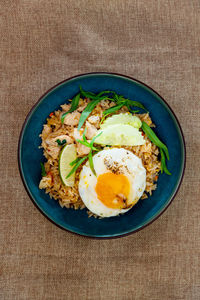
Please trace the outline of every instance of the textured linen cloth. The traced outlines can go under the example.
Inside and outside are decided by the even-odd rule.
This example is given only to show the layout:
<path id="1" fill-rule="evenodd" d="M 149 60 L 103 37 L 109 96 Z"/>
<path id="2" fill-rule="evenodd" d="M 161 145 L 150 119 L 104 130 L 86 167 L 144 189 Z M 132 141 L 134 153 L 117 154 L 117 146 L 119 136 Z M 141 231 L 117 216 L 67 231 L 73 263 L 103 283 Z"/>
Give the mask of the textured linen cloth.
<path id="1" fill-rule="evenodd" d="M 65 299 L 116 299 L 123 300 L 136 299 L 166 300 L 173 299 L 200 300 L 200 136 L 200 107 L 199 103 L 200 87 L 200 0 L 69 0 L 0 0 L 0 41 L 1 129 L 1 157 L 0 248 L 0 299 L 6 300 Z M 155 222 L 138 233 L 123 238 L 111 240 L 96 240 L 77 236 L 59 229 L 45 218 L 31 202 L 24 188 L 19 175 L 17 161 L 17 147 L 20 130 L 27 114 L 36 101 L 44 92 L 57 83 L 71 76 L 90 71 L 106 71 L 122 73 L 138 79 L 148 84 L 164 97 L 177 115 L 185 135 L 187 151 L 187 163 L 185 175 L 182 185 L 174 201 L 164 214 Z"/>

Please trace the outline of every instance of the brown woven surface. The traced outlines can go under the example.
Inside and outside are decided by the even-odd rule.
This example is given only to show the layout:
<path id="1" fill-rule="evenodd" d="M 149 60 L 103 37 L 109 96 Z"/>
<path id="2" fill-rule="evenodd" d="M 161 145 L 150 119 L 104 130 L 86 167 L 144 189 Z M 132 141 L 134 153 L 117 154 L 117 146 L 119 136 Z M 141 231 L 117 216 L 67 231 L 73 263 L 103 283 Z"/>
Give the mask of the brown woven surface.
<path id="1" fill-rule="evenodd" d="M 141 299 L 162 300 L 177 299 L 196 300 L 200 299 L 200 180 L 200 109 L 199 100 L 200 62 L 199 58 L 200 42 L 200 2 L 196 0 L 140 0 L 136 1 L 110 0 L 69 0 L 0 0 L 0 17 L 1 107 L 1 187 L 0 248 L 1 252 L 0 269 L 0 299 L 10 300 L 21 299 L 120 299 Z M 154 223 L 140 232 L 121 239 L 109 240 L 94 240 L 76 236 L 61 230 L 48 221 L 33 205 L 25 191 L 18 172 L 17 159 L 17 146 L 20 129 L 27 114 L 40 95 L 59 81 L 76 74 L 92 71 L 110 71 L 124 73 L 145 82 L 156 90 L 167 100 L 179 119 L 185 135 L 187 150 L 187 166 L 183 183 L 180 190 L 173 203 L 163 215 Z"/>

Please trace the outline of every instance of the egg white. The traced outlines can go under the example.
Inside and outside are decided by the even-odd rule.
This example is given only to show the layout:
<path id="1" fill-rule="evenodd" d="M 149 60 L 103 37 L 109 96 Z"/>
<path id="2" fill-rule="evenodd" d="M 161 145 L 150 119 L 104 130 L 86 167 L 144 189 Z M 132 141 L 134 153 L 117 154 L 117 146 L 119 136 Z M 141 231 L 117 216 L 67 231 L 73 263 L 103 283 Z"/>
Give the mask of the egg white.
<path id="1" fill-rule="evenodd" d="M 140 198 L 145 190 L 146 184 L 146 171 L 142 164 L 142 160 L 131 152 L 123 148 L 114 148 L 112 149 L 102 150 L 93 156 L 94 168 L 97 176 L 95 176 L 91 170 L 88 162 L 84 165 L 82 169 L 80 174 L 79 185 L 79 193 L 86 207 L 93 213 L 99 216 L 104 217 L 110 217 L 119 215 L 119 214 L 127 212 Z M 109 162 L 109 166 L 110 165 L 117 163 L 120 165 L 120 173 L 125 175 L 128 179 L 130 184 L 130 191 L 128 197 L 128 203 L 131 207 L 124 209 L 118 209 L 110 208 L 103 204 L 98 198 L 97 194 L 95 190 L 96 185 L 98 176 L 107 172 L 111 172 L 107 166 L 106 167 L 105 161 Z"/>

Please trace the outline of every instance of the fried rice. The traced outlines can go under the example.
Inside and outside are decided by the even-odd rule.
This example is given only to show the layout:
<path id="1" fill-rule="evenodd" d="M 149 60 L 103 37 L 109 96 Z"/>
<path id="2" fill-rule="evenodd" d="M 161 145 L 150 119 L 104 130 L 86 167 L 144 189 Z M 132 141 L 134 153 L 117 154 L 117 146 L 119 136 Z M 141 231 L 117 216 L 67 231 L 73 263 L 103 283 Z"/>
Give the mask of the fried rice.
<path id="1" fill-rule="evenodd" d="M 68 187 L 63 184 L 59 175 L 59 155 L 62 147 L 57 144 L 56 139 L 64 136 L 68 144 L 75 144 L 77 148 L 77 153 L 79 157 L 87 155 L 88 148 L 76 141 L 79 134 L 77 129 L 80 116 L 82 112 L 90 100 L 86 98 L 87 99 L 80 99 L 79 106 L 76 111 L 70 113 L 65 117 L 64 124 L 61 123 L 61 115 L 70 109 L 70 104 L 61 105 L 61 109 L 50 114 L 40 136 L 42 140 L 41 147 L 43 149 L 43 153 L 47 161 L 44 164 L 45 170 L 47 175 L 42 177 L 39 184 L 39 189 L 45 189 L 45 192 L 49 194 L 51 198 L 58 200 L 61 207 L 77 209 L 83 209 L 85 206 L 80 197 L 78 189 L 79 175 L 84 163 L 77 169 L 75 176 L 75 183 L 73 187 Z M 148 198 L 156 188 L 157 186 L 156 182 L 158 178 L 161 165 L 159 158 L 159 150 L 147 137 L 144 133 L 142 133 L 145 140 L 146 141 L 144 145 L 136 146 L 124 146 L 122 147 L 130 151 L 141 159 L 144 167 L 146 170 L 146 188 L 141 198 L 142 199 Z M 86 122 L 87 124 L 83 126 L 83 131 L 85 126 L 90 129 L 90 132 L 100 129 L 100 122 L 103 115 L 103 111 L 115 105 L 114 103 L 107 100 L 103 100 L 94 108 Z M 154 125 L 148 113 L 143 114 L 135 114 L 141 121 L 145 121 L 149 126 L 154 127 Z M 128 111 L 127 107 L 123 107 L 115 113 L 117 114 L 122 113 L 127 113 Z M 88 212 L 89 216 L 96 216 L 92 213 Z M 102 150 L 107 148 L 102 146 Z"/>

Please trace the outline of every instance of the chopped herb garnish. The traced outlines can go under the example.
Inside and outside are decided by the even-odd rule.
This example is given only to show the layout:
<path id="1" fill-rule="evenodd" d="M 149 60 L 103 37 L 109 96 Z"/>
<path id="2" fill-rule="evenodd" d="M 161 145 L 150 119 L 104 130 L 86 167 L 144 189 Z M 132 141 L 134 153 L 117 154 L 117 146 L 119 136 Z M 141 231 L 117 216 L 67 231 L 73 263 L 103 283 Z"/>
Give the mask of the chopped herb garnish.
<path id="1" fill-rule="evenodd" d="M 103 94 L 113 93 L 114 92 L 108 91 L 103 91 L 97 94 L 97 95 L 91 92 L 85 91 L 83 90 L 81 86 L 80 87 L 80 91 L 81 95 L 92 100 L 98 100 L 100 101 L 108 98 L 109 97 Z"/>
<path id="2" fill-rule="evenodd" d="M 166 162 L 165 155 L 169 161 L 169 154 L 167 146 L 163 143 L 160 140 L 156 135 L 154 131 L 150 128 L 146 122 L 142 122 L 142 129 L 150 140 L 158 147 L 159 147 L 161 156 L 161 173 L 163 173 L 163 170 L 167 175 L 171 175 L 171 174 L 168 170 L 166 164 Z"/>
<path id="3" fill-rule="evenodd" d="M 163 170 L 167 175 L 171 175 L 171 174 L 167 168 L 166 163 L 164 151 L 160 148 L 161 160 L 161 173 L 163 173 Z"/>
<path id="4" fill-rule="evenodd" d="M 101 100 L 97 99 L 95 100 L 94 100 L 88 103 L 88 104 L 84 110 L 83 111 L 80 117 L 78 126 L 78 130 L 80 130 L 85 121 L 92 111 Z"/>
<path id="5" fill-rule="evenodd" d="M 154 131 L 150 128 L 146 122 L 142 122 L 142 127 L 141 127 L 142 129 L 148 137 L 156 146 L 160 148 L 164 151 L 167 158 L 169 161 L 169 154 L 168 149 L 166 145 L 162 143 L 156 135 Z"/>
<path id="6" fill-rule="evenodd" d="M 80 157 L 77 158 L 69 164 L 71 165 L 69 166 L 72 166 L 76 164 L 80 159 Z"/>
<path id="7" fill-rule="evenodd" d="M 81 164 L 89 157 L 87 156 L 84 157 L 79 159 L 78 161 L 69 173 L 66 177 L 66 179 L 70 177 L 75 171 L 76 173 L 76 171 Z"/>
<path id="8" fill-rule="evenodd" d="M 91 148 L 91 150 L 98 151 L 98 149 L 90 145 L 90 143 L 88 142 L 82 141 L 84 140 L 77 139 L 77 143 L 78 142 L 87 147 Z"/>
<path id="9" fill-rule="evenodd" d="M 93 146 L 95 139 L 103 133 L 101 131 L 97 136 L 93 137 L 93 138 L 90 143 L 88 142 L 85 136 L 86 131 L 86 127 L 83 133 L 83 140 L 77 139 L 77 143 L 78 142 L 89 148 L 93 151 L 99 151 L 99 149 Z"/>
<path id="10" fill-rule="evenodd" d="M 129 108 L 130 108 L 135 107 L 133 106 L 138 107 L 146 111 L 147 112 L 146 108 L 139 102 L 138 101 L 134 101 L 129 99 L 125 99 L 126 103 L 125 105 Z"/>
<path id="11" fill-rule="evenodd" d="M 80 87 L 80 91 L 81 95 L 85 97 L 85 98 L 96 99 L 96 95 L 95 94 L 91 92 L 87 92 L 83 90 L 81 86 Z"/>
<path id="12" fill-rule="evenodd" d="M 66 139 L 62 140 L 62 141 L 59 139 L 56 140 L 56 141 L 59 146 L 62 146 L 66 144 Z"/>
<path id="13" fill-rule="evenodd" d="M 41 173 L 42 177 L 46 176 L 47 174 L 43 163 L 41 161 L 40 163 L 41 169 Z"/>
<path id="14" fill-rule="evenodd" d="M 66 178 L 70 177 L 78 168 L 87 158 L 89 160 L 89 164 L 92 171 L 95 176 L 96 176 L 96 173 L 94 169 L 93 160 L 92 156 L 97 153 L 97 152 L 101 150 L 93 146 L 94 143 L 96 138 L 100 136 L 102 133 L 101 131 L 97 136 L 93 137 L 90 143 L 87 140 L 85 136 L 86 132 L 86 127 L 83 133 L 83 140 L 77 139 L 77 143 L 78 142 L 82 144 L 91 149 L 88 155 L 82 158 L 78 158 L 71 162 L 70 165 L 73 166 L 74 166 L 70 172 L 67 176 Z"/>
<path id="15" fill-rule="evenodd" d="M 120 103 L 122 104 L 118 104 L 104 111 L 103 110 L 103 115 L 106 116 L 112 113 L 114 113 L 114 112 L 119 110 L 120 109 L 124 106 L 124 103 Z"/>
<path id="16" fill-rule="evenodd" d="M 90 143 L 90 144 L 92 148 L 95 141 L 102 133 L 101 131 L 99 134 L 93 137 Z M 99 151 L 98 148 L 97 150 Z"/>
<path id="17" fill-rule="evenodd" d="M 96 172 L 94 168 L 93 159 L 92 154 L 92 150 L 91 150 L 88 155 L 89 164 L 92 171 L 95 176 L 96 176 Z"/>
<path id="18" fill-rule="evenodd" d="M 78 106 L 80 98 L 80 93 L 78 93 L 72 100 L 71 105 L 71 109 L 70 107 L 69 111 L 65 112 L 61 117 L 61 122 L 63 125 L 65 117 L 67 114 L 72 112 L 76 110 Z"/>
<path id="19" fill-rule="evenodd" d="M 83 111 L 80 118 L 78 126 L 78 130 L 81 130 L 80 129 L 90 114 L 99 102 L 103 100 L 107 100 L 111 101 L 116 102 L 116 106 L 112 107 L 107 110 L 104 111 L 104 116 L 106 116 L 109 114 L 113 113 L 118 110 L 124 106 L 127 106 L 130 112 L 134 113 L 139 112 L 134 110 L 133 111 L 133 107 L 138 107 L 146 111 L 147 111 L 145 107 L 139 102 L 137 101 L 133 101 L 129 99 L 124 98 L 124 96 L 120 95 L 113 91 L 103 91 L 97 94 L 96 94 L 89 92 L 84 91 L 80 85 L 80 94 L 85 97 L 90 99 L 91 100 Z"/>
<path id="20" fill-rule="evenodd" d="M 97 94 L 98 97 L 99 95 L 99 97 L 104 95 L 107 94 L 113 94 L 116 92 L 106 90 L 104 91 L 103 91 Z"/>

